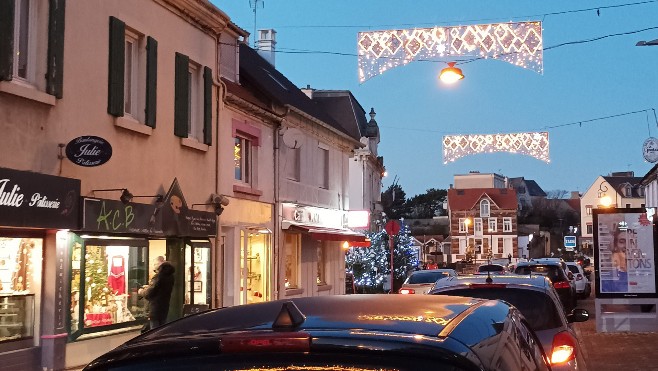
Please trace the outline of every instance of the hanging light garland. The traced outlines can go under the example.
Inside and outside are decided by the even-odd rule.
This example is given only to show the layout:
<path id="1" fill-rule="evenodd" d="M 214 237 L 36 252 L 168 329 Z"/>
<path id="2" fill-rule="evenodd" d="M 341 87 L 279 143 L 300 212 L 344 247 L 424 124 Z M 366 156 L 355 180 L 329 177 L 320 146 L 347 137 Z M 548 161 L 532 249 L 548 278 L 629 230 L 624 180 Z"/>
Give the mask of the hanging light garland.
<path id="1" fill-rule="evenodd" d="M 497 134 L 475 135 L 448 135 L 443 137 L 443 149 L 444 163 L 452 162 L 462 157 L 479 153 L 496 152 L 504 152 L 517 153 L 530 156 L 545 162 L 550 162 L 549 155 L 549 141 L 548 132 L 525 132 L 523 133 Z"/>
<path id="2" fill-rule="evenodd" d="M 543 73 L 543 54 L 542 25 L 540 21 L 520 22 L 412 29 L 389 30 L 365 32 L 359 32 L 357 41 L 359 81 L 362 83 L 371 78 L 398 66 L 405 65 L 415 60 L 451 56 L 468 56 L 498 59 L 520 67 Z"/>

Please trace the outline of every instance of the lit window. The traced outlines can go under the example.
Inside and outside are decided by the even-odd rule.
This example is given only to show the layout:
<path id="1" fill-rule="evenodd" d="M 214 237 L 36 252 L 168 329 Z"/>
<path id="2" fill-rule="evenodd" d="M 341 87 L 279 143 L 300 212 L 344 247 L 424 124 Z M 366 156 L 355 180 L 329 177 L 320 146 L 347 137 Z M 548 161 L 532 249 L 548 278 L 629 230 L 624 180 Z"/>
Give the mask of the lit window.
<path id="1" fill-rule="evenodd" d="M 459 232 L 462 233 L 468 233 L 468 222 L 466 222 L 467 218 L 459 218 Z"/>
<path id="2" fill-rule="evenodd" d="M 489 218 L 488 221 L 488 228 L 489 232 L 497 232 L 497 218 Z"/>
<path id="3" fill-rule="evenodd" d="M 503 232 L 512 232 L 512 218 L 506 217 L 504 218 L 503 219 Z"/>
<path id="4" fill-rule="evenodd" d="M 489 217 L 490 215 L 490 204 L 489 200 L 482 200 L 480 203 L 480 216 L 483 217 Z"/>
<path id="5" fill-rule="evenodd" d="M 284 255 L 285 273 L 284 280 L 286 289 L 292 289 L 299 288 L 300 282 L 299 271 L 300 265 L 301 235 L 297 234 L 284 233 Z"/>
<path id="6" fill-rule="evenodd" d="M 251 141 L 242 137 L 234 137 L 234 146 L 235 180 L 241 181 L 243 183 L 251 183 Z"/>

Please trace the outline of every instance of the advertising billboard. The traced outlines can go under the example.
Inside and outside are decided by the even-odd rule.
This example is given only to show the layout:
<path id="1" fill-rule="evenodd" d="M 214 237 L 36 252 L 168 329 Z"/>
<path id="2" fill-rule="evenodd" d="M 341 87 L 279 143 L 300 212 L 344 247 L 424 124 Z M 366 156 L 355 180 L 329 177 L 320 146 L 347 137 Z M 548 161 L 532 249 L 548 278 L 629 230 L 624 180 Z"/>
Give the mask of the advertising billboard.
<path id="1" fill-rule="evenodd" d="M 658 297 L 656 293 L 657 282 L 655 260 L 655 252 L 656 238 L 653 223 L 648 219 L 645 209 L 629 209 L 608 208 L 593 210 L 594 231 L 596 296 L 602 298 Z"/>

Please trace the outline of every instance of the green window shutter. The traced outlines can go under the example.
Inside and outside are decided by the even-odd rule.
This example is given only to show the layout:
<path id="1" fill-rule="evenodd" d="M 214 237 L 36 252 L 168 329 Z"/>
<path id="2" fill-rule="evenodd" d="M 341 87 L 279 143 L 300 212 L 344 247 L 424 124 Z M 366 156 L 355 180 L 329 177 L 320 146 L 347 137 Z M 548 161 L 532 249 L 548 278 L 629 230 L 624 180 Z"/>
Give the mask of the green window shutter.
<path id="1" fill-rule="evenodd" d="M 49 5 L 48 51 L 48 60 L 46 80 L 47 85 L 46 90 L 47 93 L 55 96 L 56 98 L 61 99 L 63 95 L 63 70 L 64 48 L 65 9 L 66 0 L 50 0 Z"/>
<path id="2" fill-rule="evenodd" d="M 174 117 L 174 134 L 179 137 L 184 138 L 188 138 L 189 97 L 189 79 L 188 75 L 189 71 L 189 57 L 180 53 L 175 53 L 175 86 Z"/>
<path id="3" fill-rule="evenodd" d="M 124 88 L 125 58 L 125 23 L 114 17 L 110 17 L 109 59 L 108 88 L 108 113 L 114 116 L 119 117 L 124 116 Z"/>
<path id="4" fill-rule="evenodd" d="M 203 118 L 204 128 L 203 126 L 204 140 L 205 145 L 212 145 L 212 88 L 213 84 L 212 77 L 212 70 L 208 67 L 204 67 L 204 90 L 203 111 L 204 113 Z"/>
<path id="5" fill-rule="evenodd" d="M 158 44 L 156 40 L 149 36 L 147 39 L 147 44 L 146 48 L 147 50 L 146 83 L 146 93 L 145 116 L 145 124 L 153 128 L 156 128 L 156 110 L 157 76 L 157 48 Z"/>
<path id="6" fill-rule="evenodd" d="M 14 24 L 15 4 L 14 0 L 0 0 L 0 81 L 4 80 L 8 81 L 12 79 L 13 69 L 13 48 Z"/>

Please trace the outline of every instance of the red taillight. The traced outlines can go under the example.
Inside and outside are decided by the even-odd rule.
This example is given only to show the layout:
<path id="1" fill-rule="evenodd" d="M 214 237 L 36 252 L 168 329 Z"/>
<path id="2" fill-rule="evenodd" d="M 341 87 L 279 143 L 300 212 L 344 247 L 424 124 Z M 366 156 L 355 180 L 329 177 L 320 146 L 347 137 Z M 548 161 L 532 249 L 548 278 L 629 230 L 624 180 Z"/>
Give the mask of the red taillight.
<path id="1" fill-rule="evenodd" d="M 577 346 L 577 342 L 575 338 L 567 331 L 563 331 L 555 335 L 553 340 L 552 349 L 550 357 L 550 361 L 552 365 L 561 364 L 573 360 L 576 356 Z"/>
<path id="2" fill-rule="evenodd" d="M 402 294 L 415 294 L 415 290 L 411 289 L 400 289 L 399 293 Z"/>
<path id="3" fill-rule="evenodd" d="M 310 351 L 310 334 L 299 332 L 291 333 L 260 334 L 238 335 L 228 335 L 221 338 L 220 343 L 220 348 L 222 352 L 230 353 L 269 352 L 306 352 Z"/>
<path id="4" fill-rule="evenodd" d="M 556 282 L 553 284 L 554 288 L 559 289 L 563 289 L 570 288 L 570 286 L 569 282 L 565 281 L 560 281 L 562 282 Z"/>

